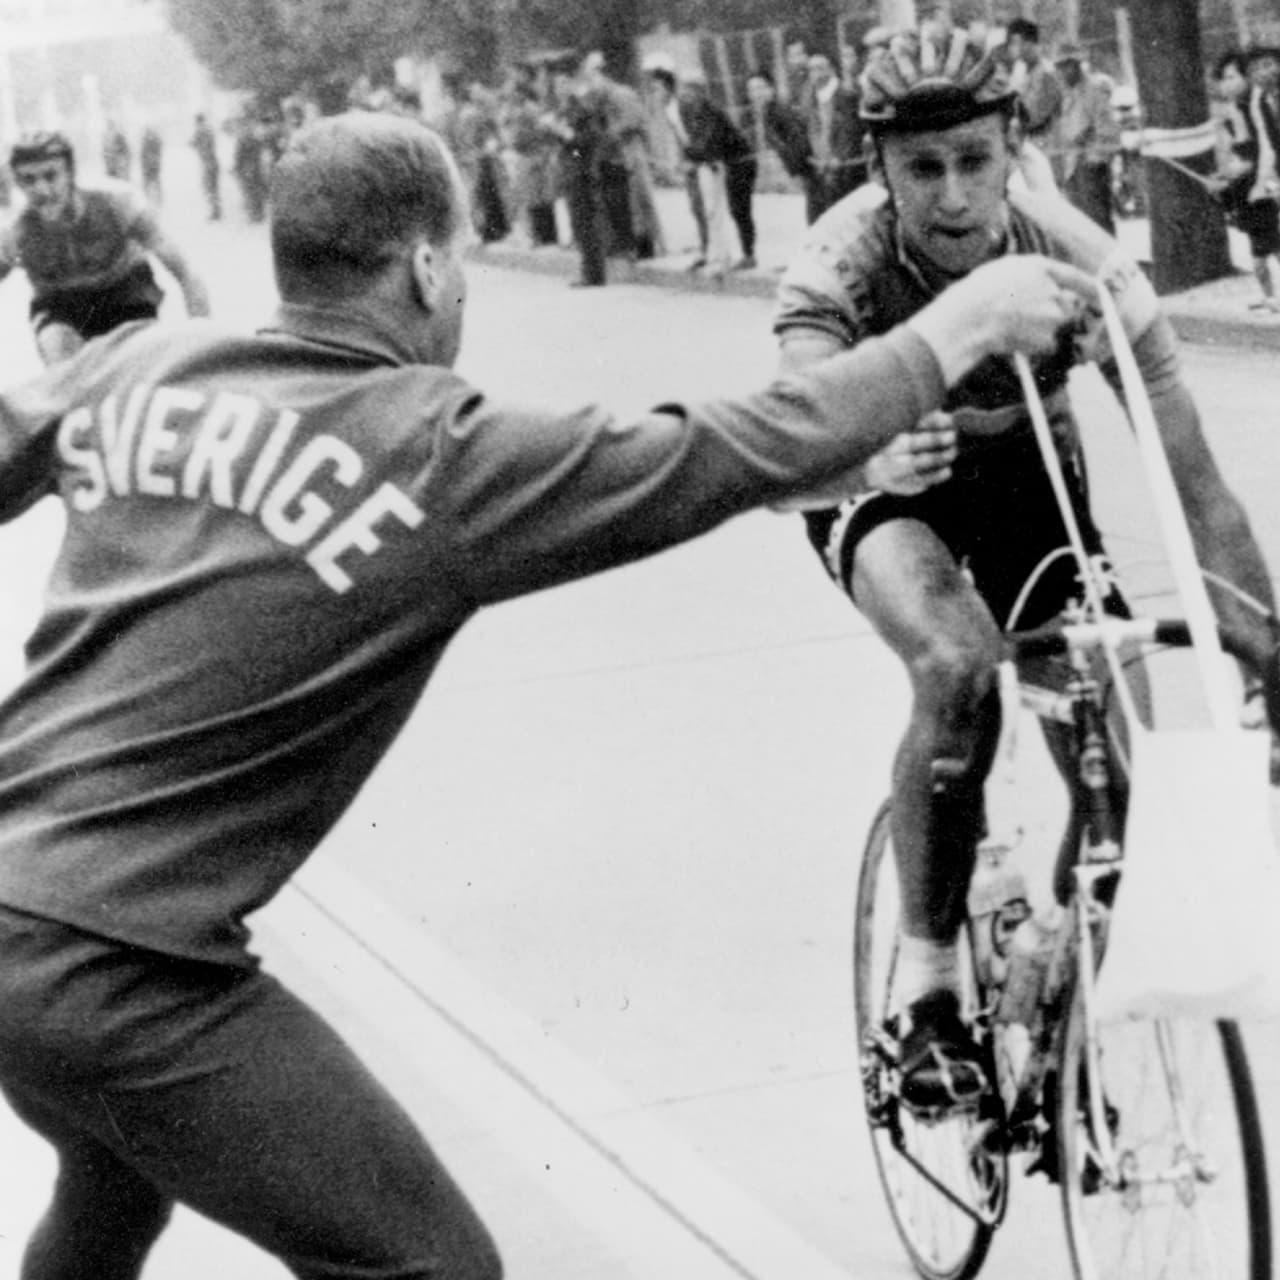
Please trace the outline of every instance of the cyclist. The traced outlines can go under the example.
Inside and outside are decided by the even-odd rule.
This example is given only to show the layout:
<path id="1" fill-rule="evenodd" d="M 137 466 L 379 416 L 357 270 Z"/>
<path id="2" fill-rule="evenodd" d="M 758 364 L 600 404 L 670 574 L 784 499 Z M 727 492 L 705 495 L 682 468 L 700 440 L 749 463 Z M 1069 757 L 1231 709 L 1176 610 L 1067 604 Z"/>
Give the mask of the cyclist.
<path id="1" fill-rule="evenodd" d="M 10 165 L 16 183 L 26 196 L 26 204 L 0 236 L 0 280 L 17 268 L 25 270 L 33 290 L 30 312 L 39 354 L 46 365 L 69 357 L 86 341 L 128 322 L 156 318 L 163 296 L 147 257 L 154 254 L 180 285 L 189 315 L 208 315 L 207 289 L 177 245 L 162 231 L 150 206 L 131 186 L 114 181 L 92 186 L 77 181 L 72 146 L 62 134 L 46 131 L 23 138 L 11 148 Z"/>
<path id="2" fill-rule="evenodd" d="M 880 341 L 751 397 L 660 409 L 625 424 L 596 409 L 551 415 L 496 403 L 452 372 L 462 333 L 468 215 L 456 168 L 433 133 L 407 116 L 358 112 L 318 121 L 294 135 L 273 176 L 271 245 L 283 306 L 263 332 L 242 336 L 206 323 L 121 328 L 0 399 L 0 519 L 54 491 L 64 499 L 67 527 L 21 686 L 0 705 L 0 1085 L 18 1113 L 57 1147 L 61 1165 L 52 1205 L 27 1250 L 22 1280 L 135 1280 L 175 1201 L 186 1202 L 284 1259 L 298 1277 L 494 1277 L 501 1271 L 486 1230 L 416 1129 L 323 1021 L 256 966 L 244 918 L 272 897 L 332 827 L 402 727 L 448 642 L 480 606 L 595 572 L 691 538 L 736 513 L 812 487 L 843 489 L 850 469 L 940 401 L 946 385 L 989 352 L 1048 344 L 1084 274 L 1040 259 L 993 264 Z"/>
<path id="3" fill-rule="evenodd" d="M 996 673 L 1001 637 L 1022 588 L 1043 558 L 1068 541 L 1010 363 L 993 358 L 952 389 L 942 412 L 929 414 L 866 464 L 857 489 L 838 505 L 806 511 L 809 537 L 827 570 L 906 666 L 914 701 L 893 768 L 893 837 L 902 897 L 898 980 L 904 1103 L 923 1114 L 946 1108 L 984 1087 L 975 1045 L 961 1018 L 959 932 L 983 817 L 983 786 L 1000 726 Z M 864 71 L 862 105 L 888 201 L 873 209 L 846 199 L 820 219 L 781 281 L 775 324 L 784 371 L 805 370 L 906 320 L 953 282 L 994 259 L 1024 253 L 1044 254 L 1105 278 L 1123 317 L 1157 415 L 1201 562 L 1208 569 L 1273 608 L 1268 574 L 1244 513 L 1222 480 L 1180 375 L 1172 333 L 1145 278 L 1111 238 L 1061 198 L 1009 187 L 1018 146 L 1006 57 L 966 30 L 934 22 L 899 36 Z M 1033 361 L 1090 556 L 1102 556 L 1102 543 L 1089 515 L 1078 435 L 1065 389 L 1070 368 L 1094 352 L 1114 384 L 1116 375 L 1095 311 L 1085 307 L 1062 332 L 1056 350 Z M 1079 592 L 1072 560 L 1059 558 L 1043 573 L 1017 618 L 1023 627 L 1050 620 Z M 1224 621 L 1241 629 L 1260 664 L 1273 652 L 1265 621 L 1220 591 L 1214 600 Z"/>

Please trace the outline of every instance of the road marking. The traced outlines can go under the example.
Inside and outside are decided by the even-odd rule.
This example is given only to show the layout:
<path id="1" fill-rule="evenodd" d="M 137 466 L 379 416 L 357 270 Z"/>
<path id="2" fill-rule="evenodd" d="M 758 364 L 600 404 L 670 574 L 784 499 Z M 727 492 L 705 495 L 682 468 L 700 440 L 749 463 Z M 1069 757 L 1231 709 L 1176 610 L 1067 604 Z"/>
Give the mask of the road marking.
<path id="1" fill-rule="evenodd" d="M 844 1270 L 693 1152 L 632 1099 L 549 1037 L 533 1020 L 503 1002 L 369 889 L 321 855 L 310 862 L 258 921 L 258 928 L 296 951 L 304 938 L 307 965 L 351 1009 L 397 1028 L 396 1042 L 412 1067 L 474 1117 L 551 1191 L 638 1276 L 752 1280 L 848 1280 Z"/>

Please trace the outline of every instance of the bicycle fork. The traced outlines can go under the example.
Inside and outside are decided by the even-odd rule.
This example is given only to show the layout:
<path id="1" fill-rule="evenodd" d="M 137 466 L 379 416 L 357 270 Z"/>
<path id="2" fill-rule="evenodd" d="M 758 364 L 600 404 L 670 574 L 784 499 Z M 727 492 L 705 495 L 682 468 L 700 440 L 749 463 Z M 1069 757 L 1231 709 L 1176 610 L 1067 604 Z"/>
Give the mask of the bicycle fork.
<path id="1" fill-rule="evenodd" d="M 1170 1184 L 1184 1205 L 1194 1204 L 1196 1185 L 1214 1182 L 1218 1171 L 1202 1149 L 1195 1132 L 1169 1023 L 1163 1019 L 1152 1022 L 1160 1064 L 1177 1134 L 1177 1144 L 1165 1166 L 1144 1172 L 1134 1152 L 1119 1149 L 1109 1120 L 1103 1082 L 1101 1045 L 1098 1027 L 1095 983 L 1098 966 L 1095 926 L 1105 924 L 1108 908 L 1098 901 L 1095 891 L 1097 882 L 1115 871 L 1103 864 L 1082 864 L 1076 868 L 1077 887 L 1076 942 L 1080 950 L 1079 975 L 1084 1023 L 1084 1066 L 1087 1089 L 1087 1114 L 1094 1157 L 1105 1181 L 1130 1199 L 1136 1210 L 1143 1186 Z"/>

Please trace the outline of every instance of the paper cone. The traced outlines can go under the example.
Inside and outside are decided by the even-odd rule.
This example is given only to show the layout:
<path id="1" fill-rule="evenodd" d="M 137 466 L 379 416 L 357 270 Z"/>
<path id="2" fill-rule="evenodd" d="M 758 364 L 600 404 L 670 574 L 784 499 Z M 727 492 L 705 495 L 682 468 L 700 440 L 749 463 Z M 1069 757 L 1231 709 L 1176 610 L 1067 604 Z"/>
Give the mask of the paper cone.
<path id="1" fill-rule="evenodd" d="M 1243 730 L 1143 731 L 1133 741 L 1131 795 L 1122 874 L 1097 991 L 1097 1014 L 1101 1021 L 1151 1017 L 1260 1020 L 1280 1018 L 1280 949 L 1276 931 L 1280 916 L 1280 869 L 1271 824 L 1268 779 L 1269 734 Z"/>

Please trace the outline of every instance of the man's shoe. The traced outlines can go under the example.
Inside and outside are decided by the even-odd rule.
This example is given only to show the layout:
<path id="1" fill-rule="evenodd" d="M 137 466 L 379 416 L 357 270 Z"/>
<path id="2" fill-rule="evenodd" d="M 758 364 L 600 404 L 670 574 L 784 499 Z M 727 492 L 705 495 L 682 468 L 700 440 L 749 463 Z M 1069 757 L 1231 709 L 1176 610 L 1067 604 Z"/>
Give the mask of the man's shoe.
<path id="1" fill-rule="evenodd" d="M 909 1026 L 900 1043 L 901 1100 L 904 1107 L 919 1120 L 936 1121 L 956 1112 L 974 1108 L 987 1090 L 988 1082 L 980 1051 L 961 1015 L 958 997 L 952 991 L 940 990 L 930 993 L 908 1006 L 907 1015 Z"/>
<path id="2" fill-rule="evenodd" d="M 687 270 L 691 272 L 695 272 L 700 270 L 707 265 L 705 256 L 699 256 L 688 265 Z"/>
<path id="3" fill-rule="evenodd" d="M 755 269 L 757 264 L 754 256 L 746 255 L 739 260 L 734 264 L 733 271 Z"/>

